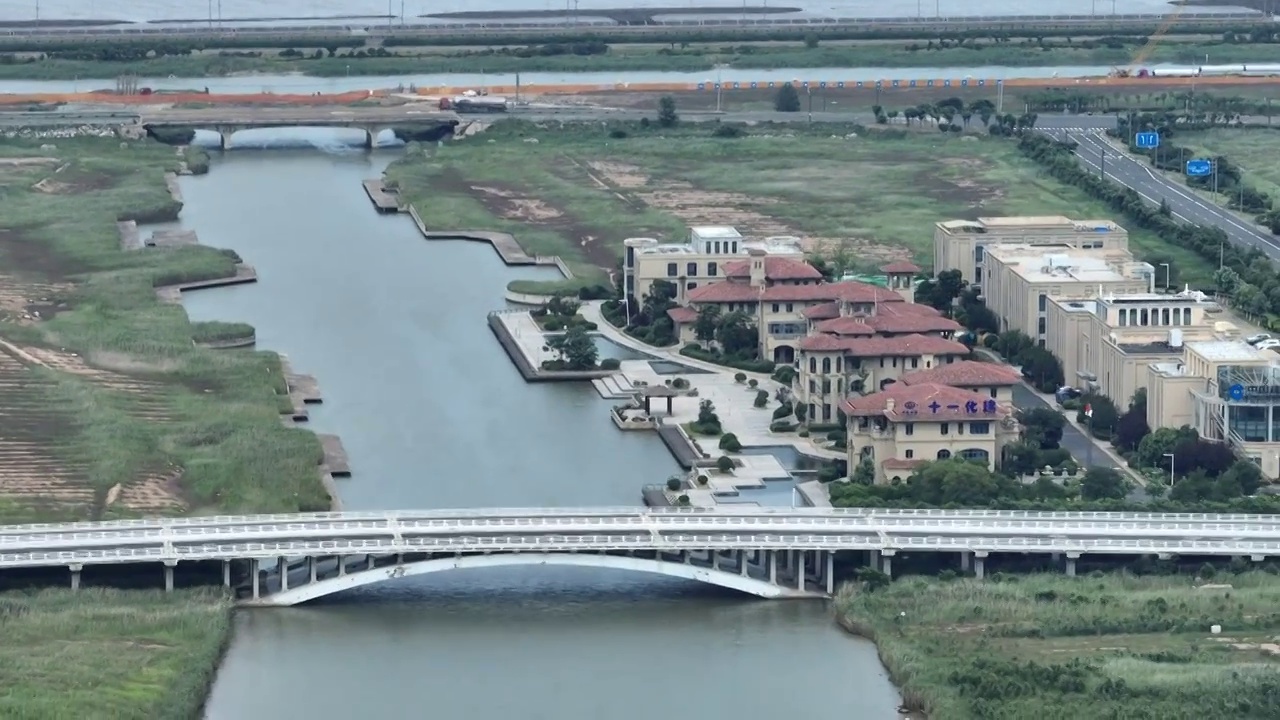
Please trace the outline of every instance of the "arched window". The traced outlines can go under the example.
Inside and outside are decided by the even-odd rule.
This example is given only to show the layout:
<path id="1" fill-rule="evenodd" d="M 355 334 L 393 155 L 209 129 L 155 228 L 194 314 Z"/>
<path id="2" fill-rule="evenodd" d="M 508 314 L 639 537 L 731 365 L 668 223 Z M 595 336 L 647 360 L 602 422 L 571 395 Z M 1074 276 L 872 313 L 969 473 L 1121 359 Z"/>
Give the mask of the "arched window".
<path id="1" fill-rule="evenodd" d="M 951 458 L 951 452 L 947 449 L 940 449 L 937 454 L 937 460 L 945 460 Z"/>
<path id="2" fill-rule="evenodd" d="M 817 363 L 815 357 L 810 357 L 809 362 L 809 373 L 817 373 Z"/>
<path id="3" fill-rule="evenodd" d="M 831 357 L 824 357 L 822 361 L 822 370 L 823 374 L 829 374 L 831 371 Z"/>

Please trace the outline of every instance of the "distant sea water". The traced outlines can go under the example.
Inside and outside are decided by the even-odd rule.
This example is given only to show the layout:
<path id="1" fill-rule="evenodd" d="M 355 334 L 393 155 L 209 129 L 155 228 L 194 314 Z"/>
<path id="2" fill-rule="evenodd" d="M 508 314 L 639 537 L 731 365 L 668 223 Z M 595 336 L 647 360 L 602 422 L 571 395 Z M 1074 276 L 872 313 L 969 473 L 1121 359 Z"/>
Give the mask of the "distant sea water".
<path id="1" fill-rule="evenodd" d="M 236 18 L 400 15 L 402 7 L 407 22 L 427 13 L 488 10 L 549 10 L 566 8 L 566 0 L 274 0 L 268 3 L 261 0 L 0 0 L 0 21 L 40 19 L 114 19 L 132 21 L 217 18 Z M 1164 13 L 1173 7 L 1167 0 L 1037 0 L 1033 3 L 1016 3 L 1000 0 L 578 0 L 577 10 L 585 15 L 591 8 L 630 7 L 753 6 L 770 5 L 802 8 L 807 17 L 962 17 L 1004 15 L 1062 15 Z M 1241 12 L 1245 8 L 1193 7 L 1192 12 Z M 339 21 L 345 25 L 369 21 Z"/>

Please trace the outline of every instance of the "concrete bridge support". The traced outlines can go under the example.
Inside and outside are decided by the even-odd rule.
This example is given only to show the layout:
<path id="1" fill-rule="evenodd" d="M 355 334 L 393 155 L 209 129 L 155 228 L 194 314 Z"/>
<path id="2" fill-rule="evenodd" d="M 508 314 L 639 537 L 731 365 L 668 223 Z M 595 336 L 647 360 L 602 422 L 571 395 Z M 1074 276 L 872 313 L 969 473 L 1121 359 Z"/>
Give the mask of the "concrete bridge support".
<path id="1" fill-rule="evenodd" d="M 174 589 L 174 571 L 178 562 L 174 560 L 166 560 L 164 563 L 164 572 L 165 592 L 172 592 Z"/>
<path id="2" fill-rule="evenodd" d="M 83 564 L 72 564 L 68 566 L 71 574 L 71 590 L 75 591 L 80 588 L 81 580 L 81 573 L 83 568 Z"/>
<path id="3" fill-rule="evenodd" d="M 1076 562 L 1080 555 L 1079 553 L 1066 553 L 1066 575 L 1069 577 L 1076 577 Z"/>
<path id="4" fill-rule="evenodd" d="M 892 557 L 897 554 L 895 550 L 885 550 L 880 552 L 882 559 L 882 572 L 891 579 L 892 577 Z"/>
<path id="5" fill-rule="evenodd" d="M 974 551 L 974 574 L 977 579 L 983 579 L 985 575 L 985 560 L 988 556 L 988 552 L 984 551 Z"/>

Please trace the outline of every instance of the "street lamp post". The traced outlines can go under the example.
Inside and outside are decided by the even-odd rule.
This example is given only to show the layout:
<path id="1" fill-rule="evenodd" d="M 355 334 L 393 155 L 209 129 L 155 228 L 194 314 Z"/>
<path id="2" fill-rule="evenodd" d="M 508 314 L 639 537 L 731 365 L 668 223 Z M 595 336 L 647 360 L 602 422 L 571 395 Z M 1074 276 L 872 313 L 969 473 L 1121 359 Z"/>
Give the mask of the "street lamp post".
<path id="1" fill-rule="evenodd" d="M 1162 456 L 1170 459 L 1170 488 L 1172 488 L 1174 484 L 1175 476 L 1175 455 L 1171 453 L 1167 453 Z"/>

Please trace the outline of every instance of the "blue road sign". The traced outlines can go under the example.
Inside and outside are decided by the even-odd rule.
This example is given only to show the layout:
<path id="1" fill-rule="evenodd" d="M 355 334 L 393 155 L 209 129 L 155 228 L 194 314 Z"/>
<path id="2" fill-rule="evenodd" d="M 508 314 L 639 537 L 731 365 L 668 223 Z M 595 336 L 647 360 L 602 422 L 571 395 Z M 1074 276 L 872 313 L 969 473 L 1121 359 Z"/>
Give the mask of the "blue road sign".
<path id="1" fill-rule="evenodd" d="M 1159 133 L 1155 132 L 1140 132 L 1135 134 L 1135 146 L 1142 149 L 1151 149 L 1159 147 Z"/>
<path id="2" fill-rule="evenodd" d="M 1205 159 L 1194 159 L 1186 162 L 1186 175 L 1193 177 L 1204 177 L 1212 174 L 1212 161 Z"/>

